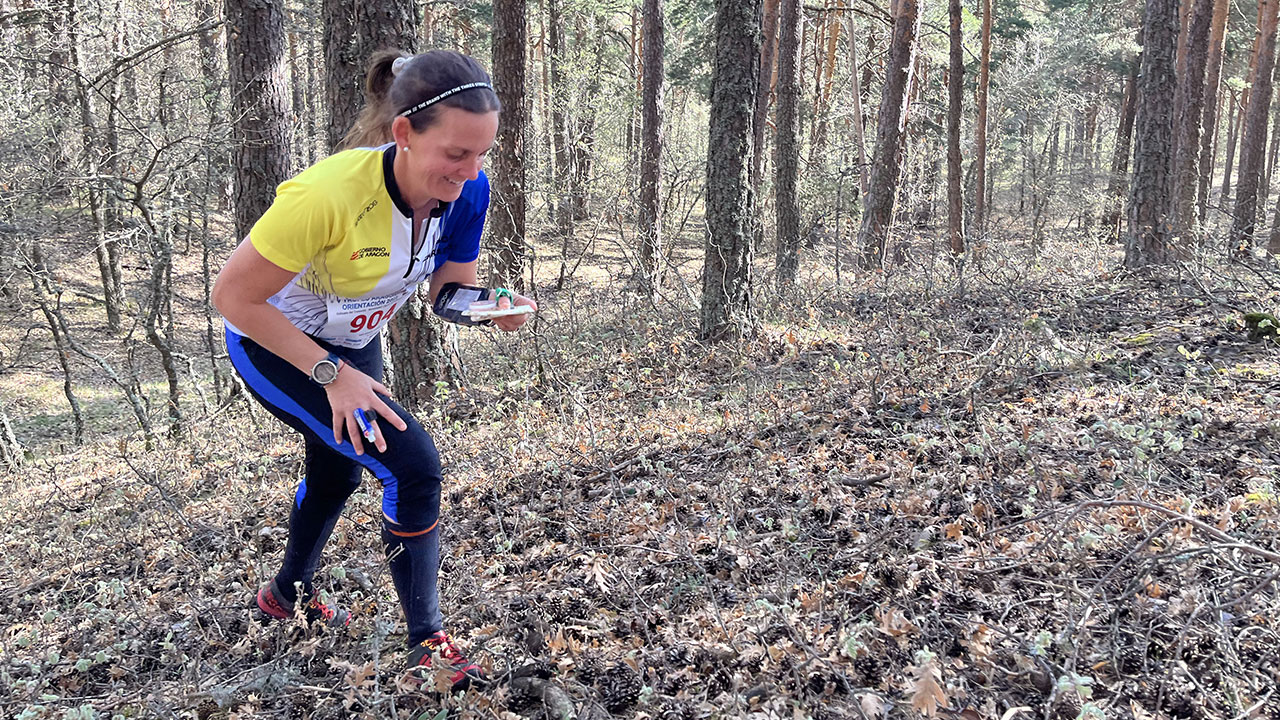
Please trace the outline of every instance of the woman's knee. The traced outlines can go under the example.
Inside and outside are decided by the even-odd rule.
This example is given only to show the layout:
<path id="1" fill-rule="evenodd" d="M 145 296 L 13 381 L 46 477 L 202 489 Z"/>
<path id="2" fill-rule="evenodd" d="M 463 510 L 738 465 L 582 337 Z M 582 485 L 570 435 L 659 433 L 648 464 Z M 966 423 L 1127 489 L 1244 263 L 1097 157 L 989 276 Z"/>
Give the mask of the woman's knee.
<path id="1" fill-rule="evenodd" d="M 405 413 L 408 428 L 404 431 L 389 432 L 387 436 L 388 450 L 379 459 L 385 468 L 385 473 L 379 473 L 384 492 L 383 511 L 393 531 L 420 532 L 433 528 L 438 519 L 442 476 L 441 463 L 432 438 L 419 423 Z"/>

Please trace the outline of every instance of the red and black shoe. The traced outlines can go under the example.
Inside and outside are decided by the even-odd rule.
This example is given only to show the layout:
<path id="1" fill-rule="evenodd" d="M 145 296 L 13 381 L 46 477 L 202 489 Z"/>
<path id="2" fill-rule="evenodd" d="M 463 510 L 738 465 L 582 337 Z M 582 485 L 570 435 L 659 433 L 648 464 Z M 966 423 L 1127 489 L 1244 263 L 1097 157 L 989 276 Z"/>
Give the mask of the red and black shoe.
<path id="1" fill-rule="evenodd" d="M 469 660 L 452 641 L 446 632 L 441 629 L 409 651 L 408 664 L 410 672 L 431 669 L 433 655 L 437 654 L 452 672 L 450 679 L 453 691 L 465 690 L 474 684 L 481 685 L 487 683 L 487 676 L 479 665 Z"/>
<path id="2" fill-rule="evenodd" d="M 350 613 L 344 609 L 326 605 L 317 597 L 313 597 L 303 606 L 303 613 L 308 622 L 329 627 L 346 627 L 350 621 Z M 265 615 L 275 619 L 289 619 L 294 617 L 295 605 L 284 600 L 274 579 L 258 591 L 256 601 L 259 608 Z"/>

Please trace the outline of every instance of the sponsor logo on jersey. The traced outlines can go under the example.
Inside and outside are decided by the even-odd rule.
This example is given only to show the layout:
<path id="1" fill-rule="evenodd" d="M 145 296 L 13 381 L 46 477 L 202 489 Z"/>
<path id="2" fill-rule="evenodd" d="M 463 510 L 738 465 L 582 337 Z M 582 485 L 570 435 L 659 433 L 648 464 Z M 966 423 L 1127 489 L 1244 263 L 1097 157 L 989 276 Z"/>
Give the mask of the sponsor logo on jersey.
<path id="1" fill-rule="evenodd" d="M 358 226 L 368 213 L 378 204 L 378 200 L 374 199 L 361 211 L 355 220 L 353 226 L 354 227 Z"/>
<path id="2" fill-rule="evenodd" d="M 351 254 L 350 261 L 354 261 L 366 258 L 379 258 L 390 257 L 390 252 L 389 248 L 380 246 L 371 246 L 358 249 Z"/>

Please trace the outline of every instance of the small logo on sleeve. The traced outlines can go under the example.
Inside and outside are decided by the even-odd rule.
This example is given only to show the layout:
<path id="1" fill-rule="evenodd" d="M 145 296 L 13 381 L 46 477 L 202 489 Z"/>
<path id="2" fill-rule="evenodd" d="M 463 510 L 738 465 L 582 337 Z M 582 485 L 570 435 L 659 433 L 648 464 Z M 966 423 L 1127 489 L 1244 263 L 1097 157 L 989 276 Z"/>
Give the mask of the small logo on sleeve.
<path id="1" fill-rule="evenodd" d="M 367 258 L 385 258 L 390 257 L 390 249 L 382 246 L 370 246 L 356 250 L 350 257 L 350 261 L 355 261 Z"/>

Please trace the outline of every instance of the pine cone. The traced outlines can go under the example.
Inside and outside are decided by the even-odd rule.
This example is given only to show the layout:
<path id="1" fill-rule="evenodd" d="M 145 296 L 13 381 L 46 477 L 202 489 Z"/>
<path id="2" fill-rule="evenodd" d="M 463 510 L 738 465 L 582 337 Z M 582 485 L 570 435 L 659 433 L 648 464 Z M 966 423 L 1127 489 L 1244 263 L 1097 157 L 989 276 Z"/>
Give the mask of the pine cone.
<path id="1" fill-rule="evenodd" d="M 521 684 L 507 686 L 506 702 L 508 710 L 515 712 L 519 712 L 531 706 L 534 702 L 536 698 L 526 685 Z"/>
<path id="2" fill-rule="evenodd" d="M 740 598 L 736 589 L 733 585 L 725 583 L 726 584 L 719 584 L 715 586 L 715 594 L 716 604 L 720 607 L 732 607 L 738 604 Z"/>
<path id="3" fill-rule="evenodd" d="M 706 678 L 706 684 L 709 696 L 713 696 L 725 691 L 730 690 L 733 686 L 733 674 L 728 668 L 722 667 L 718 667 L 709 674 Z"/>
<path id="4" fill-rule="evenodd" d="M 1116 656 L 1116 666 L 1119 671 L 1126 674 L 1133 674 L 1141 672 L 1145 655 L 1142 649 L 1136 646 L 1130 645 L 1119 650 Z"/>
<path id="5" fill-rule="evenodd" d="M 602 703 L 607 710 L 614 713 L 627 709 L 637 702 L 642 686 L 640 676 L 626 664 L 618 664 L 610 668 L 600 683 L 600 687 Z"/>
<path id="6" fill-rule="evenodd" d="M 697 714 L 695 707 L 690 703 L 682 701 L 675 701 L 665 704 L 659 716 L 659 720 L 696 720 Z"/>
<path id="7" fill-rule="evenodd" d="M 682 644 L 678 644 L 667 649 L 665 653 L 665 658 L 670 665 L 678 667 L 683 667 L 692 663 L 692 654 L 688 646 Z"/>
<path id="8" fill-rule="evenodd" d="M 653 585 L 659 583 L 662 579 L 662 574 L 658 565 L 647 565 L 640 571 L 638 579 L 640 585 L 645 586 Z"/>
<path id="9" fill-rule="evenodd" d="M 692 678 L 685 670 L 681 670 L 667 675 L 662 679 L 660 686 L 660 692 L 665 695 L 675 696 L 681 691 L 690 686 L 692 682 Z"/>
<path id="10" fill-rule="evenodd" d="M 853 664 L 855 669 L 861 677 L 861 682 L 858 684 L 868 687 L 876 687 L 879 685 L 882 669 L 881 664 L 877 658 L 869 654 L 865 654 L 855 658 Z"/>
<path id="11" fill-rule="evenodd" d="M 568 536 L 565 524 L 556 522 L 545 522 L 543 526 L 544 533 L 549 540 L 562 543 L 567 542 Z"/>
<path id="12" fill-rule="evenodd" d="M 575 619 L 587 619 L 593 614 L 594 608 L 591 602 L 584 597 L 580 596 L 574 596 L 568 600 L 567 608 L 568 616 Z"/>
<path id="13" fill-rule="evenodd" d="M 603 677 L 605 673 L 605 665 L 602 659 L 597 654 L 587 654 L 578 659 L 576 664 L 578 680 L 586 685 L 593 685 Z"/>
<path id="14" fill-rule="evenodd" d="M 544 608 L 549 620 L 553 622 L 562 623 L 570 617 L 570 604 L 566 597 L 560 596 L 552 596 L 545 601 Z"/>

